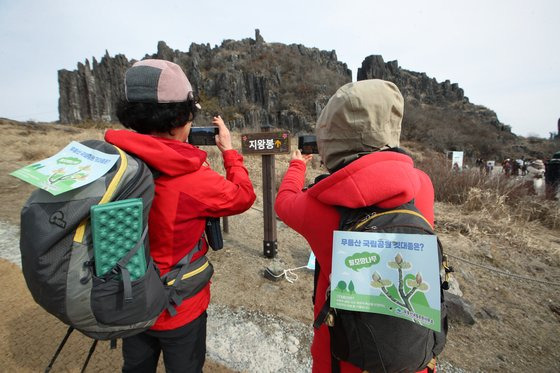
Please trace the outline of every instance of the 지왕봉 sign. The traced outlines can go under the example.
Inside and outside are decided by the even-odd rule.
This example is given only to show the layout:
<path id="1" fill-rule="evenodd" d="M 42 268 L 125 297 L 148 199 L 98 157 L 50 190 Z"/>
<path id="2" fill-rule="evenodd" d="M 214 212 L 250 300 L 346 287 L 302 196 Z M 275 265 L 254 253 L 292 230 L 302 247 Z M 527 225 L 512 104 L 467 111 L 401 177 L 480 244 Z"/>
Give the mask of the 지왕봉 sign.
<path id="1" fill-rule="evenodd" d="M 282 131 L 280 132 L 265 132 L 242 134 L 241 136 L 242 144 L 242 154 L 283 154 L 290 153 L 290 135 L 288 131 Z"/>

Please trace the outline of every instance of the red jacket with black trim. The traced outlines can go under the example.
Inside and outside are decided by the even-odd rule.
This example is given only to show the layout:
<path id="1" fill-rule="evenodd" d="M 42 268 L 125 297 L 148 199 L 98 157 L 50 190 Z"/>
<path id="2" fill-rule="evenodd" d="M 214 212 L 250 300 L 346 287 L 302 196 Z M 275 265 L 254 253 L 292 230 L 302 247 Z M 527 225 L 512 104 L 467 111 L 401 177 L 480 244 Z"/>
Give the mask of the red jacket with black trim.
<path id="1" fill-rule="evenodd" d="M 243 163 L 243 158 L 235 149 L 222 152 L 226 174 L 225 178 L 210 168 L 206 161 L 207 153 L 192 145 L 175 140 L 141 134 L 127 130 L 108 130 L 105 135 L 106 141 L 140 158 L 159 174 L 155 181 L 155 194 L 149 217 L 149 229 L 150 253 L 162 275 L 170 271 L 174 265 L 194 248 L 204 232 L 206 217 L 222 217 L 241 213 L 250 208 L 256 198 L 248 172 Z M 192 298 L 185 299 L 177 309 L 177 315 L 172 317 L 166 309 L 159 317 L 152 329 L 157 330 L 170 330 L 184 325 L 195 319 L 206 310 L 210 300 L 210 283 Z M 204 241 L 202 249 L 193 256 L 191 262 L 206 254 L 209 249 Z"/>
<path id="2" fill-rule="evenodd" d="M 393 208 L 410 201 L 414 199 L 415 205 L 432 225 L 434 220 L 434 191 L 430 178 L 423 172 L 415 168 L 412 159 L 406 155 L 396 152 L 385 151 L 374 153 L 361 157 L 308 189 L 304 189 L 306 165 L 302 160 L 292 160 L 280 186 L 275 203 L 275 210 L 280 219 L 304 237 L 308 242 L 319 263 L 321 269 L 316 290 L 316 302 L 314 308 L 315 319 L 325 301 L 332 265 L 332 245 L 333 231 L 338 229 L 340 217 L 335 206 L 354 208 L 376 205 L 382 208 Z M 330 336 L 327 326 L 323 324 L 315 333 L 311 349 L 313 361 L 313 372 L 331 372 Z M 361 372 L 360 369 L 348 363 L 341 362 L 341 371 L 345 373 Z"/>

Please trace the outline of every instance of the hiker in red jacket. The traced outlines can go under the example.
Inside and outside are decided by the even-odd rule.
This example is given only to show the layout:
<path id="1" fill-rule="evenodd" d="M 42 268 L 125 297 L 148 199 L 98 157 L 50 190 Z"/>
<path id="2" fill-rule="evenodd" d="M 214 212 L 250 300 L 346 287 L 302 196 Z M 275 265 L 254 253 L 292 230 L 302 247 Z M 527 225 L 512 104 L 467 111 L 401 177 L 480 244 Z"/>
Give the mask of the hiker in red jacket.
<path id="1" fill-rule="evenodd" d="M 142 159 L 155 173 L 155 195 L 149 217 L 149 238 L 151 255 L 162 275 L 167 273 L 191 252 L 190 263 L 204 263 L 185 280 L 197 291 L 173 310 L 165 310 L 150 330 L 123 340 L 124 372 L 156 372 L 159 356 L 162 350 L 166 371 L 171 372 L 201 372 L 204 364 L 206 351 L 206 310 L 210 300 L 210 277 L 213 271 L 201 270 L 210 266 L 205 256 L 209 245 L 203 236 L 207 217 L 220 217 L 242 213 L 252 205 L 256 197 L 241 155 L 232 146 L 230 133 L 220 116 L 213 117 L 212 123 L 220 129 L 215 144 L 222 153 L 226 174 L 225 178 L 210 168 L 206 161 L 207 153 L 186 142 L 193 121 L 200 107 L 193 97 L 192 87 L 182 69 L 176 64 L 162 60 L 145 60 L 136 63 L 126 72 L 125 83 L 126 99 L 119 104 L 117 115 L 124 126 L 133 130 L 109 130 L 104 137 L 107 141 Z M 207 277 L 199 278 L 205 272 Z"/>
<path id="2" fill-rule="evenodd" d="M 432 225 L 434 220 L 434 191 L 429 176 L 414 167 L 412 159 L 398 148 L 403 114 L 404 100 L 397 87 L 391 82 L 374 79 L 345 84 L 332 96 L 320 115 L 316 125 L 317 142 L 320 156 L 330 175 L 318 181 L 312 187 L 304 188 L 306 167 L 312 155 L 302 155 L 298 149 L 294 152 L 288 169 L 281 183 L 275 203 L 275 210 L 282 221 L 306 238 L 316 257 L 320 270 L 316 288 L 314 313 L 315 319 L 325 301 L 331 272 L 333 231 L 338 229 L 340 216 L 335 206 L 356 208 L 374 205 L 383 208 L 393 208 L 413 200 L 416 206 Z M 313 363 L 313 372 L 347 372 L 362 372 L 359 368 L 343 361 L 331 360 L 329 329 L 323 323 L 315 332 L 311 348 Z M 434 359 L 430 366 L 436 364 Z"/>

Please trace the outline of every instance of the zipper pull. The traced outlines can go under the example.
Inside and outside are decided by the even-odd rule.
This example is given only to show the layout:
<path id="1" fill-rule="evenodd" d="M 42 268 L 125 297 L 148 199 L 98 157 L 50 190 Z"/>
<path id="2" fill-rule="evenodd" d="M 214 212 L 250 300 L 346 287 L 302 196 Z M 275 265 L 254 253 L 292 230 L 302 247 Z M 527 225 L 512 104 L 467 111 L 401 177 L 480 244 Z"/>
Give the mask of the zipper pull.
<path id="1" fill-rule="evenodd" d="M 352 228 L 352 230 L 356 230 L 360 228 L 361 226 L 365 224 L 370 220 L 374 218 L 377 213 L 378 212 L 373 212 L 369 214 L 359 222 Z"/>

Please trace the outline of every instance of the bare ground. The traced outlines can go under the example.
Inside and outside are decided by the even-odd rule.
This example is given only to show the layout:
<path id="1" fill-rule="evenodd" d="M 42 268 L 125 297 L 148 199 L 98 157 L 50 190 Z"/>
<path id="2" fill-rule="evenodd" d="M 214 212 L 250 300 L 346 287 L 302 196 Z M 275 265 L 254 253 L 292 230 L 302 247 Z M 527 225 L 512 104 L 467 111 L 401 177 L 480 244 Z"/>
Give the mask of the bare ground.
<path id="1" fill-rule="evenodd" d="M 469 372 L 560 372 L 560 233 L 533 223 L 521 223 L 508 216 L 499 216 L 493 211 L 482 210 L 467 214 L 461 207 L 437 203 L 436 208 L 436 228 L 447 253 L 454 256 L 451 261 L 456 270 L 455 276 L 467 302 L 471 304 L 477 319 L 474 325 L 451 322 L 447 345 L 440 360 Z M 246 157 L 249 172 L 257 190 L 258 199 L 254 207 L 243 214 L 229 218 L 229 233 L 224 235 L 225 249 L 208 254 L 215 267 L 212 304 L 234 310 L 245 310 L 301 322 L 311 326 L 313 276 L 311 271 L 300 269 L 293 271 L 298 277 L 292 283 L 285 279 L 275 282 L 265 279 L 262 274 L 272 261 L 263 257 L 263 232 L 260 157 Z M 19 268 L 6 262 L 1 262 L 2 294 L 0 325 L 0 365 L 3 371 L 42 371 L 66 328 L 34 304 L 25 286 Z M 0 220 L 18 225 L 21 206 L 33 188 L 8 175 L 13 170 L 53 154 L 71 140 L 101 138 L 102 130 L 83 130 L 60 126 L 33 126 L 5 122 L 0 124 L 3 135 L 0 140 L 4 156 L 0 164 Z M 300 236 L 279 222 L 278 227 L 278 263 L 285 269 L 306 266 L 310 248 Z M 121 354 L 101 344 L 90 363 L 100 371 L 119 370 Z M 67 358 L 61 356 L 63 366 L 66 359 L 86 358 L 88 339 L 79 334 Z M 209 358 L 205 372 L 233 372 L 226 362 L 219 363 Z M 275 163 L 279 181 L 288 164 L 288 158 L 280 155 Z M 298 346 L 298 353 L 308 354 L 308 346 Z M 214 167 L 218 162 L 212 155 L 209 160 Z M 517 277 L 502 274 L 497 271 L 514 273 Z"/>

